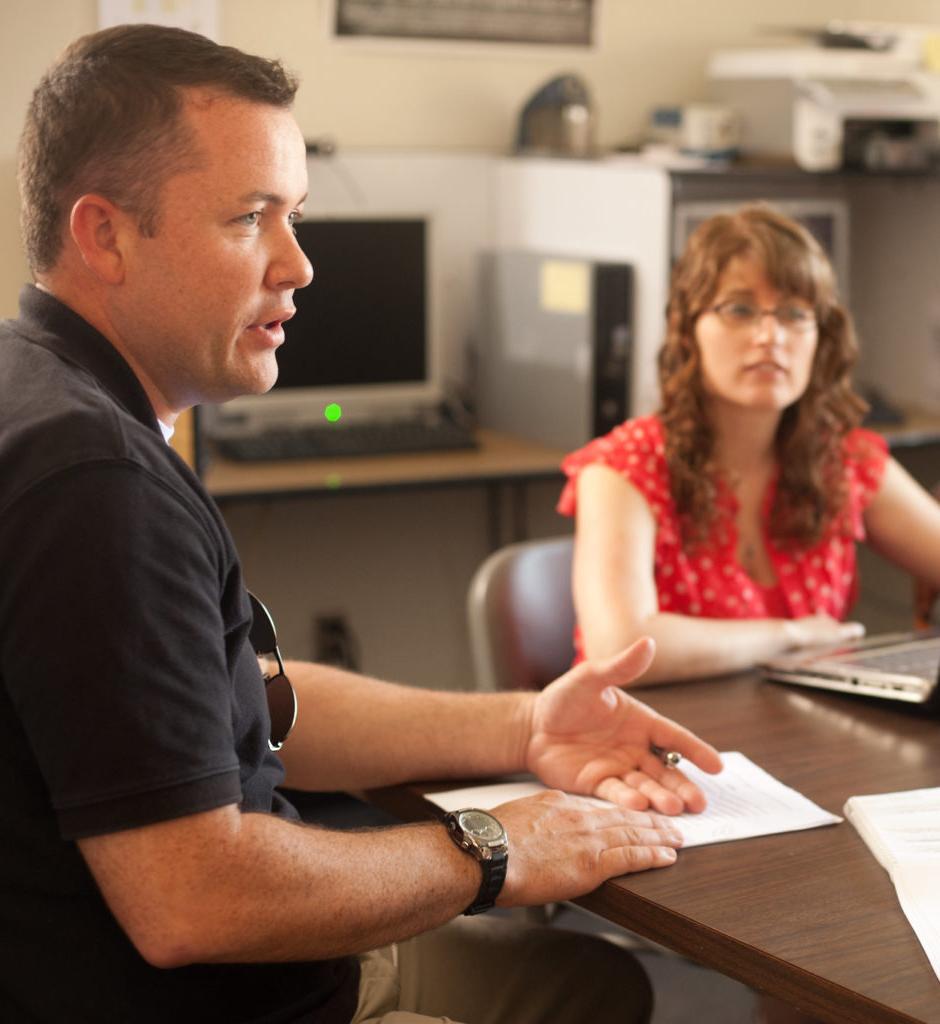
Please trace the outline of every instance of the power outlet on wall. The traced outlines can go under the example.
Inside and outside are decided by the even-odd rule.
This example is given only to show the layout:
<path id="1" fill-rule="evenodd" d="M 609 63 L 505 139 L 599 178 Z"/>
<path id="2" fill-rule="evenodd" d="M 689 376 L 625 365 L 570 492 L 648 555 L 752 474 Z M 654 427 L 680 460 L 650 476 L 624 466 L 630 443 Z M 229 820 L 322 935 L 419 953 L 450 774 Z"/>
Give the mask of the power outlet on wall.
<path id="1" fill-rule="evenodd" d="M 360 667 L 359 647 L 358 642 L 349 624 L 347 617 L 341 613 L 316 615 L 313 621 L 313 660 L 318 663 L 331 665 L 357 671 Z"/>

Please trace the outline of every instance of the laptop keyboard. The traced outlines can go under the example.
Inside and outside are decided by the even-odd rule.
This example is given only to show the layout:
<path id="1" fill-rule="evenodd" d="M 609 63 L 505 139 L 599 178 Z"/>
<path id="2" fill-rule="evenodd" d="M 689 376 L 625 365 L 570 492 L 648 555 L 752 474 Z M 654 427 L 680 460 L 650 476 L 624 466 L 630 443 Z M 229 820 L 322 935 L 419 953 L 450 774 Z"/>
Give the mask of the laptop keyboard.
<path id="1" fill-rule="evenodd" d="M 936 678 L 940 661 L 940 638 L 929 641 L 925 640 L 876 653 L 855 655 L 850 660 L 852 664 L 871 669 L 876 669 L 890 673 L 925 677 L 931 679 Z"/>
<path id="2" fill-rule="evenodd" d="M 477 441 L 471 428 L 443 418 L 439 420 L 405 420 L 334 425 L 320 425 L 268 431 L 252 436 L 220 438 L 215 440 L 215 446 L 220 455 L 236 461 L 265 461 L 359 456 L 428 451 L 470 449 L 477 447 Z"/>

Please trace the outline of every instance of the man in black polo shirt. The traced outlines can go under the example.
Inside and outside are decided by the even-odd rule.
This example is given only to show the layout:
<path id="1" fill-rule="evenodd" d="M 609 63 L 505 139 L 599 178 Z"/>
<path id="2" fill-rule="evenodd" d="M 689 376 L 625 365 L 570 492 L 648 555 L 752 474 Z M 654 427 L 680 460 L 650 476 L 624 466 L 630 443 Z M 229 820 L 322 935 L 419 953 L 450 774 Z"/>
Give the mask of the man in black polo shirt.
<path id="1" fill-rule="evenodd" d="M 648 1011 L 644 982 L 625 956 L 598 942 L 569 945 L 555 933 L 527 936 L 489 922 L 486 934 L 405 942 L 469 910 L 542 903 L 582 894 L 612 875 L 671 864 L 680 839 L 665 814 L 705 805 L 700 791 L 650 753 L 650 744 L 677 750 L 710 772 L 721 768 L 712 748 L 616 689 L 647 668 L 653 645 L 645 640 L 605 665 L 579 667 L 539 694 L 432 694 L 297 662 L 285 666 L 299 703 L 296 727 L 277 755 L 261 669 L 247 638 L 253 614 L 229 533 L 199 482 L 166 443 L 177 416 L 191 405 L 269 389 L 294 290 L 310 283 L 311 269 L 292 235 L 307 192 L 304 142 L 290 111 L 296 83 L 278 64 L 172 29 L 126 25 L 77 40 L 44 77 L 31 102 L 19 153 L 24 235 L 35 282 L 22 295 L 20 317 L 0 327 L 0 918 L 6 939 L 0 965 L 0 1017 L 5 1021 L 405 1022 L 420 1013 L 494 1022 L 643 1020 Z M 328 790 L 525 769 L 556 788 L 608 797 L 622 806 L 603 809 L 554 792 L 436 824 L 349 833 L 303 826 L 277 786 Z M 519 957 L 539 965 L 542 977 L 522 970 Z"/>

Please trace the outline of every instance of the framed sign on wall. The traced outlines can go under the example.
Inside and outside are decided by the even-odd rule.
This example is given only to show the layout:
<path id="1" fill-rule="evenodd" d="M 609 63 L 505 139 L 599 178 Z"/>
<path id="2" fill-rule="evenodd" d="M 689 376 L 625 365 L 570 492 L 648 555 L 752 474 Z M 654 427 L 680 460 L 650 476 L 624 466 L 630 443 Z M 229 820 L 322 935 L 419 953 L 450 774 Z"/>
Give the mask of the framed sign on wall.
<path id="1" fill-rule="evenodd" d="M 497 43 L 575 47 L 593 46 L 596 29 L 597 0 L 333 0 L 331 15 L 331 32 L 336 39 L 365 39 L 445 41 L 468 43 Z"/>

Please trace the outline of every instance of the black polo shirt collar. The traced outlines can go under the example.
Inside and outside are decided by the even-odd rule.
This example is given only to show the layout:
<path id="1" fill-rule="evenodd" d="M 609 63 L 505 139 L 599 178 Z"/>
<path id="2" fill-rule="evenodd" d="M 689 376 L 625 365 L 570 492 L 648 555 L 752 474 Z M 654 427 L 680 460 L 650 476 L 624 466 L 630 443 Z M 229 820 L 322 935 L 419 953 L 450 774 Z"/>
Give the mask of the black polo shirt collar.
<path id="1" fill-rule="evenodd" d="M 162 436 L 155 412 L 138 378 L 117 349 L 95 328 L 53 295 L 33 285 L 25 285 L 20 294 L 20 320 L 12 325 L 33 342 L 53 352 L 62 359 L 79 366 L 91 374 L 110 395 L 133 417 Z"/>

